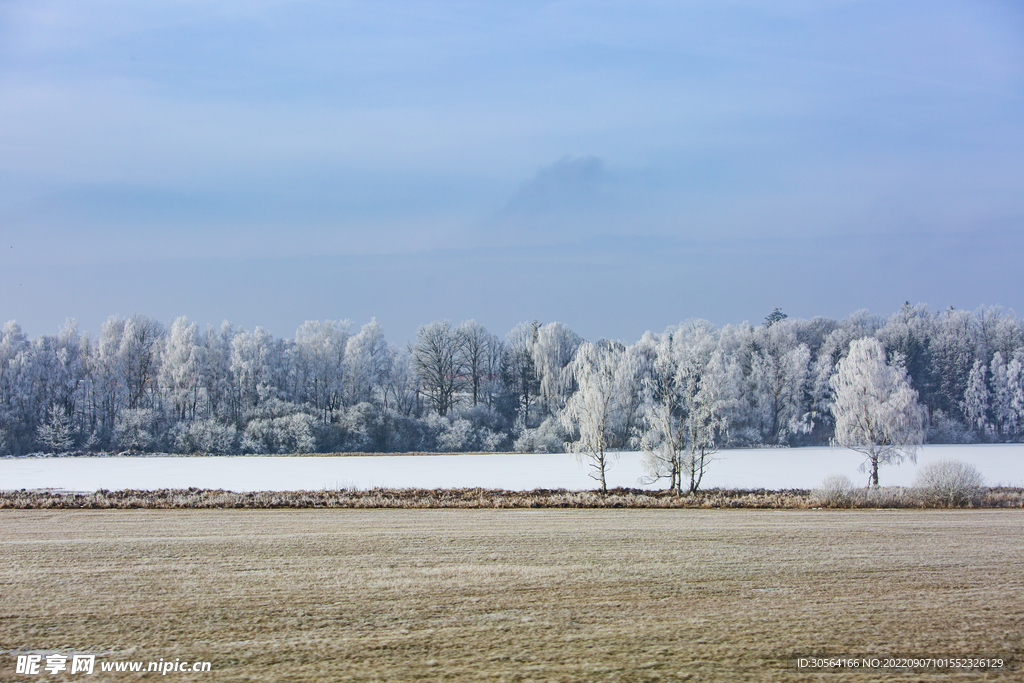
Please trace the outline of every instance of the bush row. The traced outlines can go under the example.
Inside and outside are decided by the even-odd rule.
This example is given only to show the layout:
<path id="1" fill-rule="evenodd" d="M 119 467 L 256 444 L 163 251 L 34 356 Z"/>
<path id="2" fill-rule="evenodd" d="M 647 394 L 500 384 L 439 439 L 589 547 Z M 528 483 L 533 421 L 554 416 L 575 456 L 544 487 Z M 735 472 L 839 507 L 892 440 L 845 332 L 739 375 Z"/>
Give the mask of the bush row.
<path id="1" fill-rule="evenodd" d="M 99 491 L 92 493 L 68 493 L 34 490 L 0 491 L 0 509 L 245 509 L 316 508 L 444 508 L 467 509 L 500 508 L 584 508 L 681 509 L 742 508 L 751 509 L 812 509 L 829 507 L 856 508 L 939 508 L 943 507 L 1024 508 L 1024 488 L 982 488 L 975 498 L 953 502 L 935 498 L 916 488 L 886 487 L 871 489 L 854 489 L 842 500 L 830 499 L 825 490 L 735 490 L 713 489 L 683 496 L 637 489 L 611 489 L 606 495 L 594 491 L 536 490 L 527 492 L 481 489 L 391 489 L 260 492 L 235 492 L 222 490 L 186 489 Z"/>

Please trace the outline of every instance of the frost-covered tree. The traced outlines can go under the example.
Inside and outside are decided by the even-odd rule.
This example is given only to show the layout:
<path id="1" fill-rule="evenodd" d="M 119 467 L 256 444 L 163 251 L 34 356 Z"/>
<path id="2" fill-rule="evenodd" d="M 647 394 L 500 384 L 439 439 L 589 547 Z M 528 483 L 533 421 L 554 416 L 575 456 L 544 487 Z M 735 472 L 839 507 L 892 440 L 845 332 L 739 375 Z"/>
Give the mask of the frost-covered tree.
<path id="1" fill-rule="evenodd" d="M 609 447 L 624 428 L 629 407 L 634 401 L 637 382 L 637 366 L 635 356 L 628 353 L 622 344 L 602 340 L 596 344 L 582 342 L 570 367 L 578 389 L 569 399 L 560 417 L 567 430 L 578 435 L 578 439 L 566 446 L 580 458 L 591 466 L 589 476 L 600 483 L 602 494 L 607 492 L 606 474 L 610 459 Z"/>
<path id="2" fill-rule="evenodd" d="M 567 369 L 583 339 L 565 325 L 557 321 L 541 325 L 537 330 L 536 338 L 530 349 L 538 381 L 538 393 L 544 407 L 549 414 L 557 414 L 573 389 L 571 373 Z"/>
<path id="3" fill-rule="evenodd" d="M 782 311 L 780 307 L 774 306 L 772 312 L 765 317 L 765 327 L 770 327 L 775 324 L 783 321 L 787 319 L 788 315 Z"/>
<path id="4" fill-rule="evenodd" d="M 418 380 L 413 364 L 411 353 L 406 349 L 391 348 L 391 362 L 382 379 L 379 395 L 381 407 L 385 412 L 392 411 L 404 417 L 410 417 L 419 410 L 418 402 L 419 392 Z"/>
<path id="5" fill-rule="evenodd" d="M 232 338 L 230 356 L 231 370 L 239 403 L 243 410 L 250 410 L 259 406 L 261 402 L 273 396 L 273 360 L 274 346 L 272 338 L 258 325 L 252 333 L 241 330 Z"/>
<path id="6" fill-rule="evenodd" d="M 750 416 L 759 441 L 770 444 L 784 444 L 790 436 L 810 431 L 812 424 L 809 402 L 810 394 L 810 353 L 807 346 L 798 342 L 790 324 L 784 321 L 779 321 L 768 327 L 759 328 L 756 334 L 746 389 L 750 402 Z"/>
<path id="7" fill-rule="evenodd" d="M 225 454 L 235 452 L 236 447 L 237 431 L 233 425 L 223 424 L 214 419 L 203 419 L 176 424 L 172 431 L 172 442 L 177 452 L 191 454 Z"/>
<path id="8" fill-rule="evenodd" d="M 897 312 L 893 314 L 878 331 L 866 330 L 861 334 L 857 334 L 854 339 L 866 336 L 877 336 L 886 350 L 888 360 L 898 356 L 902 359 L 912 385 L 918 392 L 920 402 L 932 408 L 941 407 L 935 404 L 937 387 L 932 355 L 931 342 L 935 325 L 935 318 L 922 303 L 913 307 L 909 302 L 905 302 Z"/>
<path id="9" fill-rule="evenodd" d="M 317 412 L 324 424 L 329 423 L 335 411 L 341 407 L 346 380 L 351 380 L 350 373 L 346 372 L 348 349 L 352 341 L 350 337 L 350 322 L 346 320 L 338 321 L 307 321 L 296 331 L 292 353 L 294 360 L 292 369 L 298 384 L 293 393 L 299 401 L 311 405 Z M 347 387 L 351 394 L 361 393 L 363 377 L 360 373 L 358 385 Z"/>
<path id="10" fill-rule="evenodd" d="M 58 453 L 67 451 L 73 446 L 73 440 L 70 421 L 62 405 L 55 403 L 48 408 L 45 421 L 38 427 L 37 434 L 38 441 L 47 450 Z"/>
<path id="11" fill-rule="evenodd" d="M 669 479 L 669 491 L 681 492 L 683 473 L 683 458 L 686 447 L 686 417 L 683 402 L 685 388 L 681 386 L 681 380 L 673 336 L 671 328 L 657 338 L 647 333 L 637 345 L 647 351 L 648 360 L 642 373 L 642 430 L 639 444 L 644 453 L 644 465 L 649 477 L 648 483 L 663 479 Z"/>
<path id="12" fill-rule="evenodd" d="M 687 451 L 683 460 L 683 475 L 689 479 L 690 493 L 697 492 L 707 468 L 718 449 L 728 438 L 731 416 L 738 397 L 739 372 L 735 364 L 729 361 L 720 350 L 716 350 L 701 371 L 698 391 L 692 395 L 687 424 Z"/>
<path id="13" fill-rule="evenodd" d="M 653 357 L 644 381 L 644 400 L 641 445 L 645 452 L 645 465 L 651 481 L 662 478 L 669 479 L 671 490 L 681 493 L 684 483 L 691 493 L 697 490 L 714 453 L 727 436 L 730 414 L 735 402 L 739 373 L 738 368 L 727 360 L 719 348 L 714 328 L 703 320 L 667 330 L 653 346 Z"/>
<path id="14" fill-rule="evenodd" d="M 483 383 L 492 378 L 493 372 L 491 361 L 493 357 L 493 348 L 499 344 L 499 340 L 487 331 L 485 327 L 474 320 L 464 321 L 457 329 L 456 333 L 460 340 L 461 364 L 468 376 L 469 389 L 472 396 L 472 405 L 476 406 L 479 402 L 481 397 L 481 387 Z"/>
<path id="15" fill-rule="evenodd" d="M 516 406 L 516 418 L 520 431 L 530 426 L 530 409 L 539 394 L 540 384 L 533 356 L 533 347 L 539 334 L 539 325 L 536 320 L 531 323 L 521 322 L 507 334 L 500 369 L 502 380 L 510 396 L 514 398 Z"/>
<path id="16" fill-rule="evenodd" d="M 371 401 L 385 379 L 391 366 L 393 353 L 386 341 L 382 327 L 374 318 L 360 329 L 359 333 L 350 338 L 346 347 L 346 380 L 349 405 Z"/>
<path id="17" fill-rule="evenodd" d="M 1024 364 L 1019 357 L 1015 357 L 1007 366 L 1007 377 L 1008 411 L 1005 420 L 1005 430 L 1012 438 L 1019 439 L 1024 431 Z"/>
<path id="18" fill-rule="evenodd" d="M 245 428 L 241 441 L 241 446 L 244 451 L 255 453 L 313 453 L 317 447 L 313 430 L 314 417 L 304 413 L 295 412 L 290 414 L 270 417 L 258 417 L 249 421 Z"/>
<path id="19" fill-rule="evenodd" d="M 435 411 L 441 416 L 446 416 L 455 405 L 457 393 L 464 387 L 466 380 L 463 370 L 462 339 L 448 320 L 431 323 L 420 327 L 417 332 L 417 339 L 411 350 L 412 365 L 419 379 L 421 388 L 428 397 Z"/>
<path id="20" fill-rule="evenodd" d="M 232 324 L 225 319 L 219 329 L 211 328 L 207 329 L 203 341 L 203 350 L 201 356 L 201 383 L 206 401 L 205 416 L 224 422 L 236 423 L 240 421 L 240 405 L 238 399 L 238 392 L 234 389 L 231 368 L 232 341 L 236 332 Z"/>
<path id="21" fill-rule="evenodd" d="M 20 453 L 30 449 L 35 441 L 39 417 L 39 407 L 34 401 L 31 390 L 31 360 L 32 346 L 17 323 L 13 320 L 6 323 L 0 335 L 0 426 L 5 432 L 5 452 Z"/>
<path id="22" fill-rule="evenodd" d="M 830 381 L 838 363 L 847 355 L 851 342 L 862 337 L 874 335 L 880 323 L 879 319 L 871 315 L 865 310 L 860 310 L 842 319 L 824 337 L 820 345 L 812 351 L 813 357 L 809 373 L 812 386 L 809 406 L 813 421 L 813 430 L 820 436 L 830 437 L 834 430 L 830 407 L 833 399 Z"/>
<path id="23" fill-rule="evenodd" d="M 157 368 L 164 332 L 163 326 L 159 322 L 139 314 L 134 314 L 125 321 L 119 351 L 123 362 L 122 369 L 127 390 L 127 408 L 134 409 L 150 407 L 157 384 L 156 379 Z"/>
<path id="24" fill-rule="evenodd" d="M 995 434 L 1001 437 L 1012 436 L 1012 431 L 1008 428 L 1013 421 L 1012 398 L 1010 390 L 1008 368 L 1001 352 L 997 350 L 993 355 L 990 368 L 990 384 L 989 391 L 990 401 L 991 423 Z"/>
<path id="25" fill-rule="evenodd" d="M 832 381 L 834 400 L 832 408 L 836 425 L 834 441 L 837 445 L 857 451 L 867 456 L 863 468 L 870 470 L 870 484 L 878 487 L 878 469 L 880 465 L 900 463 L 905 457 L 916 463 L 916 454 L 923 438 L 923 411 L 917 400 L 917 392 L 912 389 L 902 366 L 887 364 L 883 348 L 877 339 L 868 337 L 853 342 L 846 358 L 840 362 Z"/>
<path id="26" fill-rule="evenodd" d="M 975 321 L 969 312 L 950 308 L 936 318 L 929 344 L 929 352 L 932 362 L 933 374 L 936 379 L 936 386 L 932 409 L 939 409 L 952 418 L 957 419 L 965 419 L 962 408 L 971 370 L 975 360 Z"/>
<path id="27" fill-rule="evenodd" d="M 195 420 L 201 397 L 201 380 L 200 376 L 202 347 L 199 342 L 196 324 L 189 324 L 187 318 L 183 316 L 174 320 L 165 342 L 158 375 L 161 391 L 173 416 L 176 421 Z"/>
<path id="28" fill-rule="evenodd" d="M 989 407 L 989 392 L 987 378 L 987 368 L 980 359 L 975 361 L 968 378 L 967 387 L 964 394 L 963 403 L 963 413 L 967 420 L 968 424 L 980 437 L 984 437 L 989 427 L 988 417 Z"/>
<path id="29" fill-rule="evenodd" d="M 1017 349 L 1024 347 L 1024 330 L 1016 317 L 1006 312 L 1001 306 L 982 306 L 974 312 L 974 334 L 976 350 L 975 357 L 989 362 L 995 353 L 1000 353 L 1003 358 L 1012 358 Z"/>

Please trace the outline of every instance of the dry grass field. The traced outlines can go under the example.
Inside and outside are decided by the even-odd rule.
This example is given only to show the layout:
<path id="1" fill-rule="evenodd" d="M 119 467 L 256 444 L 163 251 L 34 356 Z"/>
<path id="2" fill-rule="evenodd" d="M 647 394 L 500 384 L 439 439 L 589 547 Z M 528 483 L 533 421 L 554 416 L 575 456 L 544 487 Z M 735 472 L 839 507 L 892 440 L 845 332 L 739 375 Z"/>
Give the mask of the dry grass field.
<path id="1" fill-rule="evenodd" d="M 420 510 L 3 510 L 0 522 L 0 680 L 62 680 L 61 675 L 16 676 L 15 655 L 27 652 L 96 653 L 98 660 L 210 660 L 212 673 L 67 675 L 66 680 L 347 681 L 717 681 L 1022 680 L 1024 655 L 1024 512 L 1017 510 Z M 886 655 L 1003 657 L 1009 663 L 1003 671 L 800 670 L 794 659 L 811 655 L 882 658 Z"/>

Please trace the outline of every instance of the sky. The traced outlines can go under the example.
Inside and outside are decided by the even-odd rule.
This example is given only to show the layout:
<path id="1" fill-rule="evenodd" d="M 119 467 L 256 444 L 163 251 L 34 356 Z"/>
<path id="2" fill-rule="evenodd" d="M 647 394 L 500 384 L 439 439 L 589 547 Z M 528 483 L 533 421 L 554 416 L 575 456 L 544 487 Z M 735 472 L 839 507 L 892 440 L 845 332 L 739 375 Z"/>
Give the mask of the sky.
<path id="1" fill-rule="evenodd" d="M 305 319 L 379 320 L 393 344 L 411 339 L 420 323 L 474 318 L 500 335 L 522 320 L 562 321 L 585 337 L 630 339 L 695 316 L 720 324 L 760 320 L 777 305 L 793 317 L 842 316 L 862 308 L 886 316 L 907 300 L 940 309 L 1000 305 L 1024 313 L 1024 7 L 1017 1 L 871 1 L 475 2 L 103 1 L 6 0 L 0 8 L 0 319 L 16 319 L 30 336 L 55 333 L 68 316 L 95 334 L 107 316 L 143 313 L 168 323 L 180 314 L 205 327 L 225 320 L 289 337 Z"/>

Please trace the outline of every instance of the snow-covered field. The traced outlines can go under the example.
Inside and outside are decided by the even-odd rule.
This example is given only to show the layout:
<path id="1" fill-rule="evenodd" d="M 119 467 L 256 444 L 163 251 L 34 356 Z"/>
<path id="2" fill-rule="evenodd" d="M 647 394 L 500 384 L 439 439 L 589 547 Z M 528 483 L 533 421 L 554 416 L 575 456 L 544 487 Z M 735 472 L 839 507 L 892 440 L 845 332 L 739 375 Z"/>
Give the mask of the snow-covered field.
<path id="1" fill-rule="evenodd" d="M 479 487 L 512 490 L 531 490 L 537 488 L 593 489 L 597 485 L 588 476 L 588 467 L 567 454 L 491 454 L 463 455 L 346 457 L 274 457 L 270 456 L 210 457 L 9 458 L 0 460 L 0 489 L 61 489 L 77 491 L 198 487 L 239 491 L 332 489 L 341 487 L 440 488 Z M 814 488 L 827 474 L 844 473 L 861 486 L 867 483 L 867 475 L 857 470 L 863 457 L 848 450 L 825 448 L 723 450 L 706 474 L 702 488 Z M 976 465 L 990 485 L 1024 486 L 1024 444 L 1006 445 L 926 446 L 919 454 L 918 465 L 937 459 L 956 458 Z M 608 486 L 637 487 L 643 472 L 640 453 L 623 453 L 608 471 Z M 917 466 L 907 462 L 900 466 L 887 466 L 880 470 L 881 485 L 911 485 Z M 660 488 L 663 482 L 643 488 Z"/>

